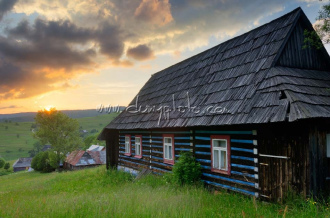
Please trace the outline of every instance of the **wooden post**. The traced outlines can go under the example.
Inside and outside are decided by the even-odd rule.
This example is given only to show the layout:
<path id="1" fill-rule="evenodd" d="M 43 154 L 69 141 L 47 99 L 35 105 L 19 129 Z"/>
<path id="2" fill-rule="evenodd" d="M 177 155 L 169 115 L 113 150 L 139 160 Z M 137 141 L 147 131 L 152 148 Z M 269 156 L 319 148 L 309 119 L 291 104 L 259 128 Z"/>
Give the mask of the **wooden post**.
<path id="1" fill-rule="evenodd" d="M 116 130 L 109 130 L 105 133 L 106 143 L 106 164 L 107 169 L 112 168 L 116 168 L 118 164 L 119 150 L 119 132 Z"/>

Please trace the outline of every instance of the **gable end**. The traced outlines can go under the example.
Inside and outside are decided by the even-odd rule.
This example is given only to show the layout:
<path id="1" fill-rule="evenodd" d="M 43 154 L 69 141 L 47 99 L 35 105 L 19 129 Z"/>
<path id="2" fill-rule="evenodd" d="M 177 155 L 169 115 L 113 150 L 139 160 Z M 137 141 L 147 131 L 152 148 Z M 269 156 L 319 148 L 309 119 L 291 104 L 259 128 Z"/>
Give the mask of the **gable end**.
<path id="1" fill-rule="evenodd" d="M 287 42 L 284 47 L 276 63 L 277 66 L 281 66 L 305 69 L 317 70 L 328 71 L 330 70 L 330 59 L 328 54 L 324 47 L 320 49 L 312 48 L 303 48 L 304 44 L 304 30 L 315 31 L 312 26 L 305 14 L 301 10 L 301 14 L 292 32 L 289 37 Z"/>

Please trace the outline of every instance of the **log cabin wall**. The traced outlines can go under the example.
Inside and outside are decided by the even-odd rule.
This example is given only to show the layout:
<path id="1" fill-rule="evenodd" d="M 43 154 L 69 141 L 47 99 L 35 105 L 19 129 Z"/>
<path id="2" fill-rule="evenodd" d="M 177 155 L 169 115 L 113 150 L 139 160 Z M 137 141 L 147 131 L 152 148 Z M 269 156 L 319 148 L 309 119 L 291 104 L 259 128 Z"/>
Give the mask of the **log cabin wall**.
<path id="1" fill-rule="evenodd" d="M 309 141 L 310 147 L 309 151 L 310 167 L 310 192 L 314 195 L 319 196 L 326 195 L 330 193 L 330 157 L 327 157 L 327 136 L 330 132 L 330 120 L 325 119 L 319 120 L 313 122 L 309 127 Z"/>
<path id="2" fill-rule="evenodd" d="M 293 124 L 287 123 L 285 124 L 278 124 L 268 125 L 258 129 L 259 156 L 260 172 L 259 171 L 260 179 L 261 197 L 277 201 L 280 201 L 287 196 L 296 193 L 303 195 L 305 198 L 310 192 L 310 176 L 309 150 L 308 127 L 300 124 Z"/>
<path id="3" fill-rule="evenodd" d="M 252 130 L 234 131 L 226 131 L 215 128 L 208 130 L 209 128 L 200 128 L 188 130 L 170 130 L 138 131 L 119 131 L 119 166 L 124 167 L 128 167 L 136 170 L 149 169 L 158 174 L 163 174 L 172 170 L 172 164 L 164 163 L 163 154 L 163 136 L 172 135 L 174 140 L 174 154 L 176 159 L 180 157 L 180 152 L 189 151 L 193 152 L 198 162 L 200 162 L 202 167 L 202 180 L 206 183 L 216 188 L 223 188 L 241 193 L 258 197 L 259 184 L 258 183 L 258 153 L 256 136 L 257 132 Z M 230 138 L 230 174 L 226 175 L 211 171 L 211 137 L 215 135 L 225 136 Z M 136 135 L 142 136 L 142 143 L 143 149 L 142 158 L 136 158 L 134 144 Z M 130 136 L 132 151 L 131 155 L 125 155 L 125 136 Z"/>
<path id="4" fill-rule="evenodd" d="M 203 170 L 202 175 L 202 180 L 206 183 L 216 187 L 223 188 L 241 193 L 258 197 L 259 196 L 258 155 L 258 144 L 256 139 L 257 135 L 257 132 L 253 130 L 239 130 L 233 131 L 219 130 L 219 128 L 212 128 L 212 130 L 198 129 L 194 131 L 194 152 L 196 160 L 200 162 Z M 222 136 L 229 137 L 230 141 L 230 159 L 230 166 L 229 175 L 211 171 L 211 142 L 212 136 Z"/>

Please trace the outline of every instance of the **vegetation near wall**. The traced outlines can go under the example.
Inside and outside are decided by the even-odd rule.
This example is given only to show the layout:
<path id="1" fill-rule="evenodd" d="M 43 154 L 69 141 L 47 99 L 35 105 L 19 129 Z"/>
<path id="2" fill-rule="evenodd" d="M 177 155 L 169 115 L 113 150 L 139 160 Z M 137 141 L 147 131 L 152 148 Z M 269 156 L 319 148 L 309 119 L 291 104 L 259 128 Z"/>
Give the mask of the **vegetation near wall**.
<path id="1" fill-rule="evenodd" d="M 174 186 L 167 184 L 162 177 L 150 175 L 136 181 L 130 174 L 113 170 L 107 171 L 103 165 L 102 167 L 70 172 L 43 174 L 37 172 L 19 173 L 1 177 L 0 190 L 0 196 L 1 202 L 7 202 L 0 205 L 0 217 L 77 217 L 220 217 L 320 217 L 325 217 L 329 216 L 327 204 L 316 202 L 312 199 L 305 200 L 295 199 L 285 204 L 277 204 L 265 203 L 243 195 L 224 191 L 211 192 L 201 187 L 191 186 Z"/>
<path id="2" fill-rule="evenodd" d="M 180 185 L 192 184 L 196 184 L 201 181 L 201 177 L 202 173 L 200 163 L 197 162 L 194 157 L 192 152 L 181 152 L 178 160 L 173 167 L 172 173 L 168 173 L 166 176 L 169 180 L 170 181 Z"/>

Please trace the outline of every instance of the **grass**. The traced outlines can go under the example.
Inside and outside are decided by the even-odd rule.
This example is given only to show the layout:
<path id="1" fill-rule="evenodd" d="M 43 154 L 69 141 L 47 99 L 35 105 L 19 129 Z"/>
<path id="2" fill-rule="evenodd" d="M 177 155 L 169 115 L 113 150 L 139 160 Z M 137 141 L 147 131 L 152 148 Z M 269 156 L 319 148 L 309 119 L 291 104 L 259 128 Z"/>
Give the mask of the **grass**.
<path id="1" fill-rule="evenodd" d="M 31 126 L 34 122 L 12 122 L 10 123 L 0 122 L 0 156 L 4 158 L 7 161 L 15 160 L 21 157 L 29 157 L 28 151 L 33 149 L 33 144 L 37 141 L 32 135 Z M 99 132 L 118 114 L 113 113 L 109 114 L 102 114 L 98 116 L 92 117 L 79 118 L 77 119 L 82 127 L 90 132 L 91 130 L 95 129 Z"/>
<path id="2" fill-rule="evenodd" d="M 294 200 L 285 205 L 265 203 L 239 194 L 223 192 L 212 193 L 201 187 L 188 186 L 180 187 L 168 185 L 162 177 L 148 176 L 136 181 L 127 173 L 115 171 L 106 171 L 104 165 L 103 167 L 70 172 L 43 174 L 36 172 L 24 172 L 1 177 L 0 190 L 0 217 L 243 217 L 291 217 L 330 217 L 325 205 L 302 200 Z"/>

